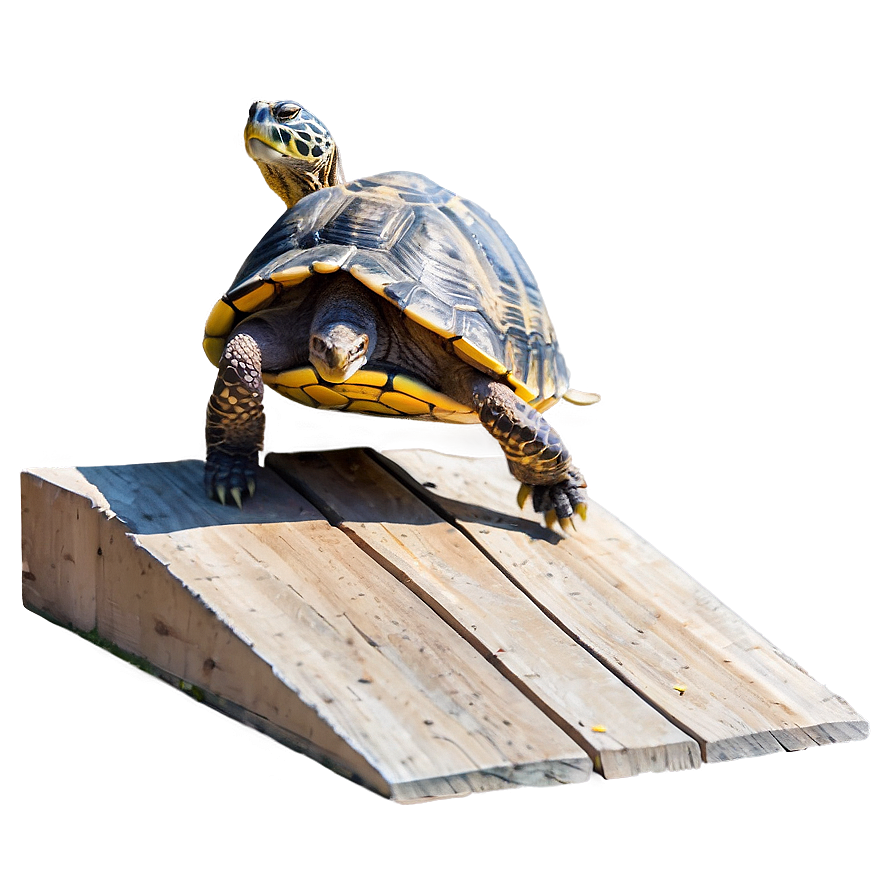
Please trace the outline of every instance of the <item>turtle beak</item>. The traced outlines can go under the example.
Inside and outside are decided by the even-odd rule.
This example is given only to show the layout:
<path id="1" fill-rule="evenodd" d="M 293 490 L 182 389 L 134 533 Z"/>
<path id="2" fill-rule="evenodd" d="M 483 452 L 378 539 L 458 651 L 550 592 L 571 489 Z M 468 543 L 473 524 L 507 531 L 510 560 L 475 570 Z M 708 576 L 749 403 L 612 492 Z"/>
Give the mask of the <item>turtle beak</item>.
<path id="1" fill-rule="evenodd" d="M 365 352 L 369 344 L 367 336 L 363 336 L 354 344 L 349 346 L 337 344 L 316 335 L 311 338 L 310 360 L 321 377 L 327 382 L 336 383 L 344 382 L 368 362 Z"/>
<path id="2" fill-rule="evenodd" d="M 263 101 L 256 101 L 250 106 L 249 115 L 249 120 L 264 120 L 268 118 L 270 114 L 270 103 Z"/>
<path id="3" fill-rule="evenodd" d="M 258 139 L 269 132 L 272 124 L 271 104 L 263 101 L 256 101 L 250 106 L 249 114 L 244 133 L 246 144 L 248 147 L 248 141 L 252 138 Z"/>

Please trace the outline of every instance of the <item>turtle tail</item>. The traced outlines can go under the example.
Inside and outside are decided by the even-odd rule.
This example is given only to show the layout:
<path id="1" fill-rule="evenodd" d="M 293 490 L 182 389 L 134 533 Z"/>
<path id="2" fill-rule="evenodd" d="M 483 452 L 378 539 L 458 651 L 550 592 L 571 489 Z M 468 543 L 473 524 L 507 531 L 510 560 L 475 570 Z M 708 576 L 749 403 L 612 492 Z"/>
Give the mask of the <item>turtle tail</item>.
<path id="1" fill-rule="evenodd" d="M 594 404 L 600 401 L 602 397 L 598 394 L 574 389 L 568 389 L 562 397 L 566 401 L 579 406 L 586 406 Z"/>

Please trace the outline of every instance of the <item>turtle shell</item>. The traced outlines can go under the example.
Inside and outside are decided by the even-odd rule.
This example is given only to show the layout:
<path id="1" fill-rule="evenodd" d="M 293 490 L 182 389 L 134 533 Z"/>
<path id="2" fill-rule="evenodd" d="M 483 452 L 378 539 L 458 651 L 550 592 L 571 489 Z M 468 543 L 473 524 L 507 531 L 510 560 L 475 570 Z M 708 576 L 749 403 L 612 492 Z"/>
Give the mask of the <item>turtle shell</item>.
<path id="1" fill-rule="evenodd" d="M 457 356 L 513 388 L 517 395 L 541 411 L 558 401 L 568 387 L 567 369 L 537 284 L 521 253 L 496 221 L 477 205 L 454 194 L 419 174 L 392 172 L 313 192 L 284 213 L 247 258 L 228 291 L 213 309 L 206 325 L 204 348 L 210 360 L 217 366 L 230 332 L 245 318 L 276 303 L 279 294 L 314 274 L 347 272 L 416 322 L 443 337 Z M 418 382 L 396 389 L 393 375 L 365 368 L 340 385 L 323 384 L 309 367 L 264 375 L 266 384 L 305 404 L 377 413 L 459 419 L 473 412 Z"/>

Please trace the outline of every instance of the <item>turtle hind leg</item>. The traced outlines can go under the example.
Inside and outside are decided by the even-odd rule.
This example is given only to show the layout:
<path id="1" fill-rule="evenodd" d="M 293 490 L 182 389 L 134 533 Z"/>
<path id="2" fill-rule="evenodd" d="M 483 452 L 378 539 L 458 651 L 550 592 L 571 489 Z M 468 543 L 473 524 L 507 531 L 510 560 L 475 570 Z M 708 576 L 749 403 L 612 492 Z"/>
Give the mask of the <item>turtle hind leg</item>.
<path id="1" fill-rule="evenodd" d="M 573 518 L 576 513 L 584 520 L 586 509 L 584 490 L 587 484 L 580 471 L 572 464 L 570 454 L 559 435 L 536 410 L 517 396 L 508 386 L 483 377 L 473 384 L 473 401 L 481 422 L 489 433 L 498 440 L 505 454 L 511 472 L 522 484 L 518 497 L 521 508 L 530 494 L 536 511 L 544 514 L 549 527 L 556 519 L 564 529 L 574 528 Z"/>
<path id="2" fill-rule="evenodd" d="M 243 498 L 254 494 L 259 453 L 263 447 L 264 428 L 262 366 L 262 353 L 256 335 L 248 329 L 235 334 L 228 342 L 221 359 L 213 391 L 208 403 L 206 418 L 206 441 L 205 488 L 209 498 L 226 504 L 229 497 L 241 508 Z"/>

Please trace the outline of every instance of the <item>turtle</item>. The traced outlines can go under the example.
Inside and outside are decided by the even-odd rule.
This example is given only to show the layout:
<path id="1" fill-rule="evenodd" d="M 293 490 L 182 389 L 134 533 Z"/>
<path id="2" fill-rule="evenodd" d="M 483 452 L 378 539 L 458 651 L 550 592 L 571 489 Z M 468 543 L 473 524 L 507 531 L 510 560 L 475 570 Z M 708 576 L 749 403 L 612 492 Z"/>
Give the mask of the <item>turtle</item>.
<path id="1" fill-rule="evenodd" d="M 577 404 L 592 404 L 599 396 L 570 389 L 568 370 L 535 278 L 515 244 L 487 212 L 422 175 L 398 170 L 346 182 L 337 145 L 325 125 L 297 101 L 258 102 L 252 104 L 244 134 L 245 147 L 269 186 L 288 207 L 245 260 L 229 289 L 212 309 L 205 326 L 204 351 L 219 372 L 207 407 L 205 485 L 210 498 L 239 505 L 253 494 L 264 429 L 263 394 L 265 386 L 306 406 L 375 415 L 482 425 L 500 444 L 512 474 L 521 484 L 517 498 L 521 509 L 529 496 L 549 527 L 557 522 L 568 531 L 576 514 L 586 519 L 585 480 L 557 433 L 541 414 L 563 397 Z"/>

